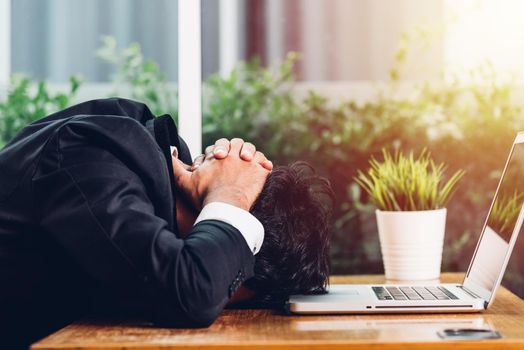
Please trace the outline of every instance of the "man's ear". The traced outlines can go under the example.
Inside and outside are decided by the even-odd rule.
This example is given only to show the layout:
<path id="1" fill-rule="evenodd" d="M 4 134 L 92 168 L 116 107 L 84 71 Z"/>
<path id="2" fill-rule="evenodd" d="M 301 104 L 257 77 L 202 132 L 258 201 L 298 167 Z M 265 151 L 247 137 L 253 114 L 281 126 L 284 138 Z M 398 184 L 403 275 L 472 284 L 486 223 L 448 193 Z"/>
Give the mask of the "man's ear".
<path id="1" fill-rule="evenodd" d="M 177 147 L 174 146 L 170 146 L 171 155 L 176 158 L 178 158 L 178 151 Z"/>

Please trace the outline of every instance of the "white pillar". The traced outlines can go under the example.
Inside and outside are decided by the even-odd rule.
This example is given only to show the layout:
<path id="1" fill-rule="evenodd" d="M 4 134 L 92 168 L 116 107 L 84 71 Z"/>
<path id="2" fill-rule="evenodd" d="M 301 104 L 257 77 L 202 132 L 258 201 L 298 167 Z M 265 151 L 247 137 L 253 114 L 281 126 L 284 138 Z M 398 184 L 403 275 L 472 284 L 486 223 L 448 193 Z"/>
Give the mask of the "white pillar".
<path id="1" fill-rule="evenodd" d="M 229 75 L 237 62 L 239 53 L 240 31 L 238 27 L 239 21 L 239 5 L 238 0 L 220 0 L 219 5 L 219 50 L 220 58 L 219 62 L 220 68 L 220 74 L 223 78 Z"/>
<path id="2" fill-rule="evenodd" d="M 193 157 L 196 156 L 202 152 L 202 82 L 201 49 L 202 44 L 201 31 L 201 7 L 200 0 L 179 0 L 178 26 L 178 53 L 179 57 L 178 74 L 178 111 L 179 133 L 186 142 Z"/>
<path id="3" fill-rule="evenodd" d="M 6 96 L 10 78 L 10 65 L 11 45 L 10 43 L 11 23 L 10 19 L 11 15 L 10 0 L 0 0 L 0 99 L 2 99 Z"/>

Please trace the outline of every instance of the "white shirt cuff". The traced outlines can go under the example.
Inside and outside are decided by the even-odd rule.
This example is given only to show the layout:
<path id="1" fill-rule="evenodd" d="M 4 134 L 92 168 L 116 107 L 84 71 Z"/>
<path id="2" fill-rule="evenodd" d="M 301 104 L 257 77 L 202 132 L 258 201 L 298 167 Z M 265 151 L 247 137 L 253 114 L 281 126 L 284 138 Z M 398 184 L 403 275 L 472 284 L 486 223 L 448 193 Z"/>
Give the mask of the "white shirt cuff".
<path id="1" fill-rule="evenodd" d="M 211 202 L 204 206 L 204 207 L 195 221 L 195 225 L 204 220 L 218 220 L 229 224 L 236 228 L 241 233 L 253 254 L 257 254 L 261 248 L 264 238 L 264 226 L 252 214 L 245 210 L 223 202 Z"/>

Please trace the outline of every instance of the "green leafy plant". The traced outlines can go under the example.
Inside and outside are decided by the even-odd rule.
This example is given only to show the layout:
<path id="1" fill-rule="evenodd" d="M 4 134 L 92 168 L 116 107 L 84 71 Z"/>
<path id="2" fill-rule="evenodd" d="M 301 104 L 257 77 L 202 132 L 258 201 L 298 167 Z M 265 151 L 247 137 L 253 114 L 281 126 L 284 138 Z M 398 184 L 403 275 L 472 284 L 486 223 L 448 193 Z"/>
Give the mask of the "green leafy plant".
<path id="1" fill-rule="evenodd" d="M 203 134 L 204 144 L 212 144 L 217 138 L 224 137 L 232 138 L 240 136 L 255 142 L 259 140 L 269 147 L 276 134 L 271 127 L 275 125 L 282 126 L 291 109 L 295 108 L 296 104 L 290 93 L 294 79 L 293 69 L 295 62 L 299 57 L 296 53 L 290 52 L 280 64 L 275 66 L 264 67 L 257 57 L 247 62 L 239 62 L 230 73 L 224 77 L 218 74 L 212 75 L 204 84 L 203 109 Z"/>
<path id="2" fill-rule="evenodd" d="M 101 59 L 115 66 L 117 71 L 113 77 L 113 82 L 115 86 L 115 90 L 112 95 L 127 95 L 131 98 L 146 103 L 155 115 L 160 115 L 168 113 L 176 119 L 177 115 L 177 90 L 168 83 L 164 73 L 160 69 L 157 63 L 151 60 L 144 58 L 139 43 L 133 43 L 128 47 L 121 50 L 118 49 L 116 39 L 110 36 L 106 36 L 102 38 L 102 45 L 97 51 L 97 56 Z"/>
<path id="3" fill-rule="evenodd" d="M 71 76 L 69 82 L 69 89 L 66 91 L 52 92 L 45 81 L 36 82 L 25 76 L 19 75 L 13 75 L 7 97 L 4 101 L 0 101 L 0 146 L 6 143 L 28 124 L 45 116 L 52 113 L 65 108 L 70 105 L 72 100 L 81 84 L 81 80 L 75 76 Z"/>
<path id="4" fill-rule="evenodd" d="M 379 162 L 374 157 L 370 161 L 370 167 L 366 175 L 362 171 L 358 171 L 358 175 L 355 180 L 369 195 L 374 203 L 380 210 L 391 211 L 405 211 L 428 210 L 443 208 L 449 199 L 456 184 L 464 174 L 464 171 L 460 170 L 453 174 L 447 182 L 442 181 L 445 167 L 443 163 L 437 165 L 431 158 L 429 152 L 424 150 L 416 159 L 413 152 L 406 156 L 398 151 L 393 155 L 383 149 L 383 161 Z"/>

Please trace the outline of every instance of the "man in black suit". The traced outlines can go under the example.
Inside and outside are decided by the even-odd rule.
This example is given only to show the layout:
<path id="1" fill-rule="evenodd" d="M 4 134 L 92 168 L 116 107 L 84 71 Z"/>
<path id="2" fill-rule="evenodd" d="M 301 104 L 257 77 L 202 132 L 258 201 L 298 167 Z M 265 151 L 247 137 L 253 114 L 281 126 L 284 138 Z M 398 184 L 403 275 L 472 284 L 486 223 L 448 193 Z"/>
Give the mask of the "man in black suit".
<path id="1" fill-rule="evenodd" d="M 323 288 L 327 277 L 327 231 L 329 212 L 325 199 L 331 196 L 328 184 L 303 163 L 270 171 L 272 165 L 254 146 L 239 139 L 220 140 L 190 167 L 191 157 L 170 116 L 155 118 L 145 105 L 124 99 L 107 99 L 87 102 L 61 111 L 27 126 L 0 153 L 0 328 L 5 342 L 22 347 L 87 312 L 97 309 L 119 309 L 136 313 L 161 325 L 185 327 L 209 326 L 229 302 L 249 299 L 267 303 L 280 302 L 291 292 L 306 292 Z M 305 222 L 290 222 L 301 218 L 291 216 L 291 212 L 301 215 Z M 297 277 L 298 269 L 306 272 Z"/>

